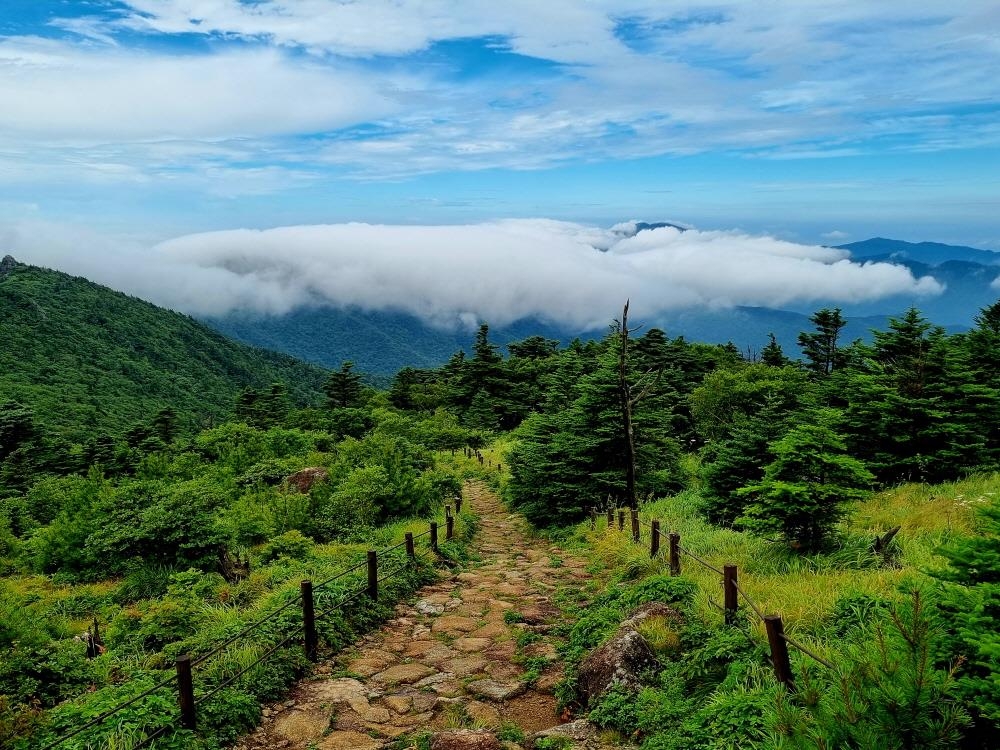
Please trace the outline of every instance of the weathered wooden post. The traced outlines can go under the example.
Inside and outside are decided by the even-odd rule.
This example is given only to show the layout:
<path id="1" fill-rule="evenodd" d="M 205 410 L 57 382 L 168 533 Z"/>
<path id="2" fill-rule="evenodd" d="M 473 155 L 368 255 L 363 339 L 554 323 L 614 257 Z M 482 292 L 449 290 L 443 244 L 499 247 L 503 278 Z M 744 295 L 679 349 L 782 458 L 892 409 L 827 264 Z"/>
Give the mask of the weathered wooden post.
<path id="1" fill-rule="evenodd" d="M 640 524 L 638 510 L 633 508 L 631 511 L 631 520 L 632 538 L 634 543 L 638 543 L 640 540 Z"/>
<path id="2" fill-rule="evenodd" d="M 607 525 L 608 529 L 612 528 L 614 521 L 614 513 L 613 509 L 609 506 L 607 510 Z"/>
<path id="3" fill-rule="evenodd" d="M 618 512 L 618 530 L 621 531 L 624 529 L 625 511 L 620 509 Z"/>
<path id="4" fill-rule="evenodd" d="M 378 596 L 378 572 L 377 553 L 374 549 L 367 552 L 367 568 L 368 578 L 367 595 L 372 600 L 377 602 Z"/>
<path id="5" fill-rule="evenodd" d="M 672 532 L 668 535 L 669 545 L 669 561 L 670 575 L 675 576 L 680 575 L 681 571 L 680 558 L 680 535 L 676 532 Z"/>
<path id="6" fill-rule="evenodd" d="M 412 532 L 406 532 L 405 537 L 405 545 L 407 557 L 411 560 L 415 558 L 414 536 Z"/>
<path id="7" fill-rule="evenodd" d="M 176 657 L 175 664 L 178 686 L 178 703 L 180 711 L 181 726 L 186 729 L 196 730 L 196 713 L 192 674 L 191 656 L 186 654 Z"/>
<path id="8" fill-rule="evenodd" d="M 497 471 L 499 474 L 502 470 L 502 464 L 498 462 L 497 467 Z"/>
<path id="9" fill-rule="evenodd" d="M 318 641 L 315 623 L 315 613 L 312 580 L 302 580 L 300 584 L 303 623 L 304 647 L 307 658 L 311 661 L 316 661 L 318 645 Z"/>
<path id="10" fill-rule="evenodd" d="M 794 683 L 787 646 L 784 636 L 783 623 L 780 615 L 768 615 L 763 618 L 771 652 L 771 657 L 776 679 L 785 685 L 789 691 L 794 691 Z"/>
<path id="11" fill-rule="evenodd" d="M 590 510 L 590 526 L 591 530 L 596 530 L 597 518 L 597 510 L 595 506 L 592 506 Z"/>
<path id="12" fill-rule="evenodd" d="M 655 559 L 657 556 L 659 551 L 660 523 L 658 520 L 652 520 L 651 524 L 650 545 L 650 557 Z"/>
<path id="13" fill-rule="evenodd" d="M 735 624 L 737 615 L 738 607 L 737 574 L 737 566 L 733 564 L 724 564 L 723 569 L 724 601 L 724 610 L 725 624 L 730 625 Z"/>
<path id="14" fill-rule="evenodd" d="M 446 540 L 451 540 L 454 535 L 454 516 L 448 515 L 446 518 Z"/>
<path id="15" fill-rule="evenodd" d="M 462 495 L 457 495 L 455 498 L 455 506 L 456 514 L 461 513 L 461 508 L 463 500 Z"/>
<path id="16" fill-rule="evenodd" d="M 431 548 L 436 554 L 438 551 L 438 524 L 432 521 L 430 524 L 430 542 Z"/>
<path id="17" fill-rule="evenodd" d="M 452 513 L 452 510 L 451 505 L 446 505 L 445 508 L 445 514 L 446 518 L 451 517 Z"/>

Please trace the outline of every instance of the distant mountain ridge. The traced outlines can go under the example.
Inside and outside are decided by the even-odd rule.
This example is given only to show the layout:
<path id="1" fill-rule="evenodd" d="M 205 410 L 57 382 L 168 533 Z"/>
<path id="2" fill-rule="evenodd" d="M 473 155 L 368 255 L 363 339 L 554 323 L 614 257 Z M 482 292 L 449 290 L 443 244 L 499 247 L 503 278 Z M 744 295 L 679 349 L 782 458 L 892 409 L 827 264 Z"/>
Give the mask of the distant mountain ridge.
<path id="1" fill-rule="evenodd" d="M 964 246 L 958 246 L 932 242 L 915 243 L 878 237 L 862 241 L 836 246 L 851 252 L 852 258 L 859 260 L 876 260 L 911 261 L 935 266 L 951 261 L 962 261 L 990 266 L 1000 266 L 1000 253 Z"/>
<path id="2" fill-rule="evenodd" d="M 8 255 L 0 263 L 0 402 L 16 401 L 33 409 L 37 422 L 73 440 L 91 437 L 97 432 L 119 433 L 137 422 L 147 423 L 163 406 L 174 408 L 180 427 L 190 429 L 231 417 L 238 392 L 247 386 L 266 388 L 274 381 L 286 383 L 291 401 L 301 403 L 322 402 L 326 373 L 322 369 L 281 353 L 254 348 L 227 338 L 194 319 L 66 273 L 20 264 Z"/>

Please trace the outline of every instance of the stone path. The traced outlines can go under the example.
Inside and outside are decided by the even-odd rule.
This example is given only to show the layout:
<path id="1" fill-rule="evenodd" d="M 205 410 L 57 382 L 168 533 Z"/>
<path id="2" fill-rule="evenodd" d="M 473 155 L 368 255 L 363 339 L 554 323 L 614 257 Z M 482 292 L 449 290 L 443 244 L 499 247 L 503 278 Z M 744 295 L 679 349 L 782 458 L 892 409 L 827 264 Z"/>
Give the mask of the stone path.
<path id="1" fill-rule="evenodd" d="M 483 483 L 466 484 L 466 499 L 481 519 L 480 529 L 470 549 L 482 559 L 464 571 L 421 589 L 414 603 L 398 605 L 395 618 L 329 662 L 318 664 L 313 677 L 298 684 L 285 702 L 266 708 L 263 726 L 237 744 L 233 750 L 261 750 L 268 748 L 332 750 L 364 750 L 417 747 L 416 738 L 431 731 L 433 748 L 498 748 L 521 733 L 527 736 L 561 723 L 553 690 L 561 676 L 552 626 L 561 616 L 553 595 L 582 596 L 585 561 L 568 557 L 559 548 L 532 536 L 523 517 L 509 513 Z"/>

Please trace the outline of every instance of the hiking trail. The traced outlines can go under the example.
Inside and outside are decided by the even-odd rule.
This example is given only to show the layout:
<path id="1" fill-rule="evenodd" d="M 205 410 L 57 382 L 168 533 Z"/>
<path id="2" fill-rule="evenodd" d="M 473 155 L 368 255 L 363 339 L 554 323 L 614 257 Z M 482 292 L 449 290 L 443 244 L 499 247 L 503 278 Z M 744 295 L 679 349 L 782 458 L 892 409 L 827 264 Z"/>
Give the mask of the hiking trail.
<path id="1" fill-rule="evenodd" d="M 552 628 L 562 615 L 551 599 L 559 589 L 580 593 L 588 577 L 584 560 L 567 555 L 557 546 L 532 535 L 526 519 L 507 510 L 484 482 L 467 482 L 464 495 L 481 522 L 469 549 L 477 559 L 464 572 L 449 574 L 417 591 L 412 602 L 398 604 L 393 618 L 340 653 L 318 663 L 311 676 L 297 683 L 285 701 L 266 707 L 262 726 L 233 745 L 233 750 L 284 748 L 291 750 L 378 750 L 389 746 L 400 737 L 462 729 L 499 730 L 508 735 L 515 726 L 526 736 L 561 724 L 553 691 L 562 675 Z M 492 735 L 458 733 L 448 739 L 456 747 L 502 747 Z"/>

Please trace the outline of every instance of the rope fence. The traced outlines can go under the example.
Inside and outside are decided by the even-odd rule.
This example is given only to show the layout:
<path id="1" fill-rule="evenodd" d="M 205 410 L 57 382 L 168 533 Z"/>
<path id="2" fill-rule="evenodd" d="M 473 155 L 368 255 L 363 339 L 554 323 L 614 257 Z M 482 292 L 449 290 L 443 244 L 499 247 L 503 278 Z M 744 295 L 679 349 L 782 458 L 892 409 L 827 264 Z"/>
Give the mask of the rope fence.
<path id="1" fill-rule="evenodd" d="M 96 727 L 127 708 L 158 691 L 172 687 L 177 694 L 178 714 L 171 722 L 160 727 L 132 746 L 134 750 L 147 747 L 168 733 L 180 729 L 197 730 L 197 708 L 203 705 L 282 649 L 294 643 L 301 643 L 310 661 L 317 661 L 318 641 L 317 622 L 361 597 L 377 602 L 379 585 L 411 567 L 417 560 L 433 563 L 439 554 L 439 524 L 432 520 L 427 530 L 416 534 L 407 532 L 403 541 L 381 550 L 368 550 L 365 560 L 315 584 L 309 580 L 301 581 L 300 592 L 279 607 L 244 627 L 209 651 L 196 657 L 186 653 L 176 658 L 174 672 L 158 683 L 126 701 L 94 717 L 84 724 L 43 746 L 40 750 L 52 750 L 89 729 Z M 196 698 L 193 676 L 194 668 L 201 666 L 239 640 L 248 636 L 296 605 L 301 609 L 301 627 L 268 648 L 252 662 Z M 315 593 L 332 583 L 367 568 L 367 586 L 346 595 L 318 613 L 315 609 Z M 404 562 L 388 570 L 379 571 L 379 560 L 405 547 Z M 445 509 L 445 541 L 453 539 L 455 517 L 450 504 Z M 417 549 L 416 541 L 429 536 L 427 548 Z M 462 498 L 455 497 L 455 513 L 461 513 Z"/>
<path id="2" fill-rule="evenodd" d="M 776 678 L 790 690 L 796 689 L 787 646 L 792 647 L 829 669 L 836 668 L 833 664 L 786 634 L 781 616 L 777 614 L 765 615 L 759 606 L 738 583 L 738 570 L 735 564 L 725 564 L 721 569 L 680 545 L 680 534 L 676 532 L 663 533 L 658 519 L 649 522 L 649 551 L 652 558 L 661 558 L 661 542 L 666 541 L 670 576 L 681 575 L 681 555 L 686 556 L 704 568 L 720 576 L 722 580 L 724 599 L 721 605 L 709 596 L 709 605 L 722 612 L 727 625 L 738 625 L 739 602 L 741 598 L 752 613 L 763 623 L 769 644 L 771 660 Z M 638 544 L 641 540 L 641 526 L 638 509 L 616 509 L 609 507 L 606 512 L 607 529 L 612 531 L 617 523 L 618 532 L 624 532 L 626 527 L 626 516 L 631 515 L 630 529 L 632 541 Z M 590 511 L 590 525 L 592 530 L 597 530 L 599 514 L 595 506 Z"/>

